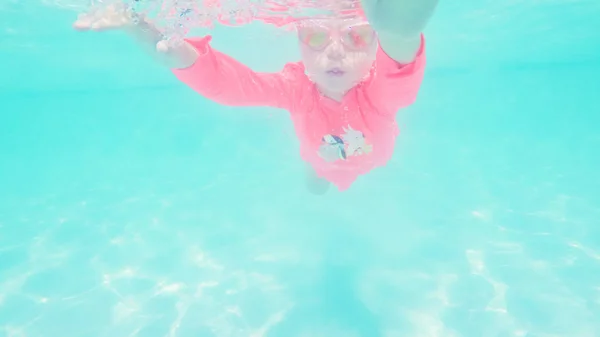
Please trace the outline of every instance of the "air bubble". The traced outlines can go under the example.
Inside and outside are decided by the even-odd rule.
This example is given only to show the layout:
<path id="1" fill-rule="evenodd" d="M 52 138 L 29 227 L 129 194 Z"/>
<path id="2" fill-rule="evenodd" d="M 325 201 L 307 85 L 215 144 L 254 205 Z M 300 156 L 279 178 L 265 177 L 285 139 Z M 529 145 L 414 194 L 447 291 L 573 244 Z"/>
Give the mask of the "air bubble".
<path id="1" fill-rule="evenodd" d="M 191 30 L 198 28 L 212 28 L 217 24 L 229 26 L 242 26 L 258 20 L 279 26 L 292 22 L 295 18 L 308 17 L 326 17 L 335 12 L 335 8 L 339 8 L 340 0 L 40 0 L 45 4 L 59 7 L 79 12 L 92 12 L 109 5 L 118 6 L 129 12 L 135 23 L 139 23 L 138 17 L 142 16 L 153 22 L 165 37 L 169 45 L 181 43 Z M 347 0 L 344 4 L 344 10 L 357 7 L 359 0 Z"/>

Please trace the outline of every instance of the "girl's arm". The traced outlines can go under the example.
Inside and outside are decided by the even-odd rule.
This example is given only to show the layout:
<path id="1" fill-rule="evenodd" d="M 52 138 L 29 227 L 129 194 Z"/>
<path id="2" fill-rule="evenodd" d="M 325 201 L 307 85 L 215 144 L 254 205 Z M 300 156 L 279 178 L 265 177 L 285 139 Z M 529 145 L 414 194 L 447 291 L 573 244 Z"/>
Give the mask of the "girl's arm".
<path id="1" fill-rule="evenodd" d="M 369 22 L 376 30 L 378 34 L 381 47 L 388 55 L 396 61 L 404 64 L 411 63 L 414 59 L 421 46 L 421 34 L 428 22 L 438 4 L 439 0 L 361 0 L 366 15 Z"/>
<path id="2" fill-rule="evenodd" d="M 195 63 L 199 55 L 195 49 L 186 43 L 181 43 L 170 47 L 163 39 L 163 34 L 152 24 L 140 17 L 138 24 L 125 26 L 125 30 L 132 36 L 145 48 L 149 50 L 151 54 L 169 68 L 185 68 L 190 66 Z"/>
<path id="3" fill-rule="evenodd" d="M 114 29 L 122 29 L 137 39 L 143 47 L 173 71 L 177 78 L 197 92 L 209 99 L 221 104 L 237 106 L 269 106 L 281 108 L 288 108 L 290 88 L 294 76 L 299 73 L 293 64 L 288 64 L 282 73 L 258 73 L 229 56 L 210 48 L 210 37 L 195 39 L 189 39 L 182 43 L 172 47 L 163 41 L 163 36 L 155 26 L 141 17 L 137 17 L 138 24 L 133 24 L 133 19 L 123 9 L 113 6 L 108 6 L 90 13 L 81 15 L 74 24 L 74 28 L 78 30 L 91 30 L 100 31 Z"/>
<path id="4" fill-rule="evenodd" d="M 81 31 L 94 31 L 121 30 L 125 31 L 136 39 L 144 49 L 149 50 L 151 55 L 155 57 L 170 68 L 182 68 L 187 67 L 193 64 L 198 56 L 194 48 L 186 44 L 182 44 L 170 47 L 164 42 L 162 33 L 151 23 L 147 21 L 141 16 L 135 18 L 130 16 L 122 6 L 113 5 L 109 5 L 80 15 L 73 25 L 74 29 Z M 134 24 L 133 19 L 137 19 L 138 23 Z"/>
<path id="5" fill-rule="evenodd" d="M 174 69 L 172 70 L 176 77 L 191 88 L 205 97 L 223 105 L 234 106 L 267 106 L 286 109 L 290 109 L 290 102 L 293 95 L 293 84 L 302 71 L 296 64 L 287 64 L 281 72 L 275 73 L 258 73 L 228 55 L 213 49 L 210 45 L 211 36 L 201 38 L 187 39 L 185 44 L 194 49 L 197 56 L 195 61 L 190 67 Z"/>

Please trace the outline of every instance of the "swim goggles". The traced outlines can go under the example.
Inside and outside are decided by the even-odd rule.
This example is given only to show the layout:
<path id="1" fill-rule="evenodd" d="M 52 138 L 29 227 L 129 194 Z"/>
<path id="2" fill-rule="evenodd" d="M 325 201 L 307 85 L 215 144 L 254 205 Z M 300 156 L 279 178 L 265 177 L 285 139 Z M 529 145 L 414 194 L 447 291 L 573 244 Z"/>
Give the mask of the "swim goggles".
<path id="1" fill-rule="evenodd" d="M 332 43 L 334 38 L 338 38 L 344 46 L 352 50 L 361 50 L 371 45 L 376 38 L 376 34 L 373 28 L 367 23 L 360 23 L 360 24 L 348 26 L 340 30 L 318 25 L 298 25 L 298 31 L 299 37 L 302 42 L 310 48 L 316 51 L 321 51 L 323 50 Z"/>

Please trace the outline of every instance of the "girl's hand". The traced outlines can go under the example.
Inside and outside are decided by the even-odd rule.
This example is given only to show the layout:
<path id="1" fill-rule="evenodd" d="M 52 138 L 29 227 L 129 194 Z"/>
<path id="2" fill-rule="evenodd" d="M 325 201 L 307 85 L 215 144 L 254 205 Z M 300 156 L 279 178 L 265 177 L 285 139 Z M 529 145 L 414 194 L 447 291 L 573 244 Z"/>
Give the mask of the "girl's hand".
<path id="1" fill-rule="evenodd" d="M 121 29 L 132 25 L 132 19 L 122 7 L 111 5 L 105 6 L 107 7 L 92 10 L 86 13 L 80 14 L 78 18 L 73 24 L 73 28 L 77 30 L 84 31 L 90 30 L 99 31 L 118 29 Z"/>

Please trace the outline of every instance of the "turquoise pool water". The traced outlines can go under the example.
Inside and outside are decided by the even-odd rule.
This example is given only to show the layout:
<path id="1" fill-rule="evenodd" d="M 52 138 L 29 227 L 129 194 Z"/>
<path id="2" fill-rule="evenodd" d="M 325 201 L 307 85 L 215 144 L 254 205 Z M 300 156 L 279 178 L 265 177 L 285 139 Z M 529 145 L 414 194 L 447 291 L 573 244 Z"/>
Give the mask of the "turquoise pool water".
<path id="1" fill-rule="evenodd" d="M 290 121 L 281 110 L 224 108 L 195 95 L 120 34 L 76 34 L 69 29 L 75 13 L 56 8 L 11 0 L 0 5 L 0 336 L 15 337 L 310 337 L 596 337 L 600 335 L 600 102 L 600 27 L 596 22 L 600 9 L 598 1 L 514 2 L 469 1 L 459 4 L 443 3 L 428 30 L 429 69 L 417 104 L 398 114 L 402 131 L 392 163 L 360 179 L 348 192 L 316 197 L 307 192 Z M 297 56 L 293 37 L 258 26 L 215 30 L 215 45 L 260 70 L 274 70 Z"/>

